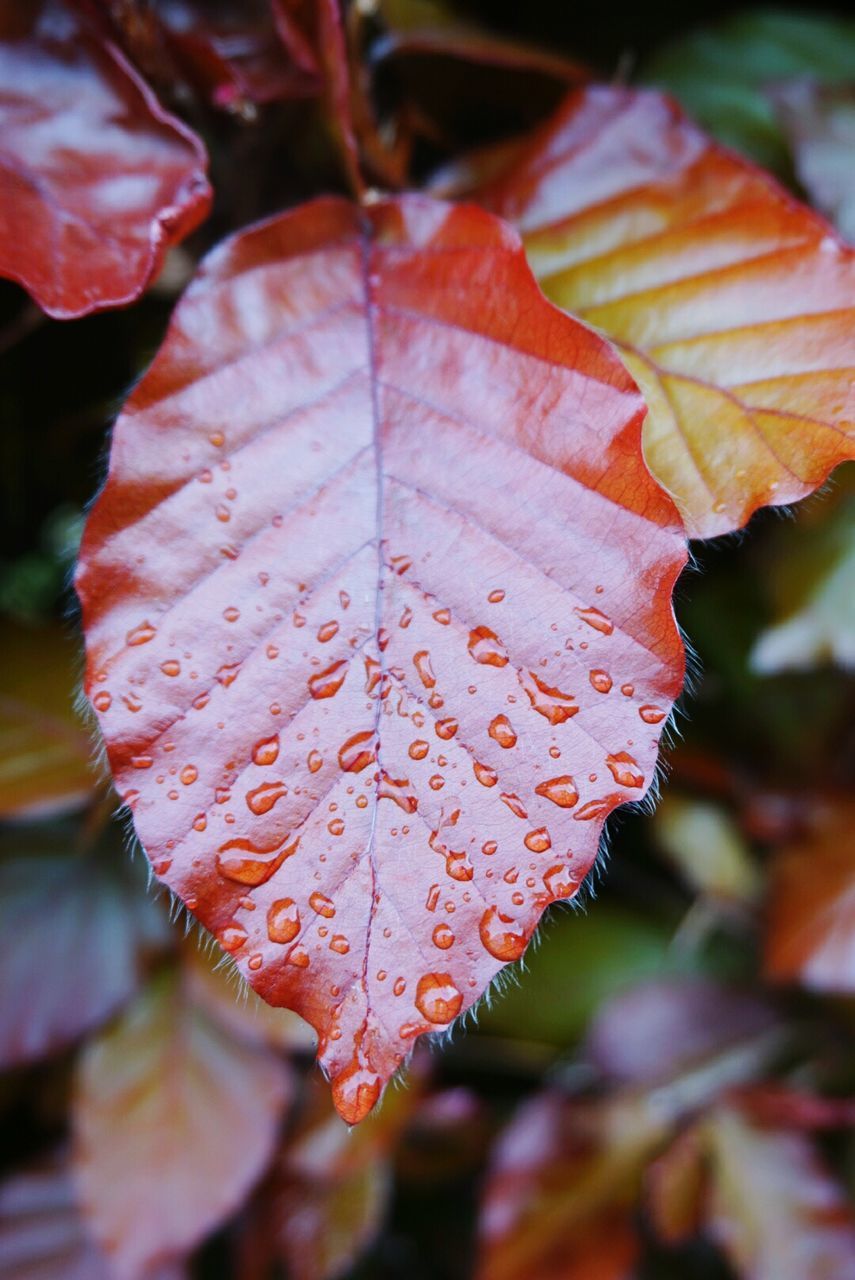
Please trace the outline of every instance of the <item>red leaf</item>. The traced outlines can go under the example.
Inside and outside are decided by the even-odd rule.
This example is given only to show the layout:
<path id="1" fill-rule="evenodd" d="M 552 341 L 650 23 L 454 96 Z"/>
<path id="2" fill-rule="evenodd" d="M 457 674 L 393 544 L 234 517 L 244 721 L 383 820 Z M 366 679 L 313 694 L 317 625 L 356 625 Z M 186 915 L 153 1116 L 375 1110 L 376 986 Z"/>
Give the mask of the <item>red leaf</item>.
<path id="1" fill-rule="evenodd" d="M 161 930 L 158 909 L 120 863 L 113 869 L 105 859 L 70 855 L 58 856 L 25 855 L 0 861 L 0 1067 L 30 1061 L 61 1049 L 106 1019 L 132 994 L 138 982 L 141 948 L 157 940 Z"/>
<path id="2" fill-rule="evenodd" d="M 651 408 L 643 434 L 650 468 L 679 503 L 690 535 L 707 537 L 739 528 L 759 506 L 790 502 L 813 491 L 839 462 L 855 456 L 855 255 L 811 209 L 799 204 L 767 175 L 712 142 L 659 93 L 601 86 L 572 94 L 553 119 L 523 144 L 501 155 L 497 177 L 493 158 L 473 160 L 454 185 L 520 227 L 532 265 L 548 296 L 614 338 Z"/>
<path id="3" fill-rule="evenodd" d="M 28 35 L 0 38 L 0 134 L 4 140 L 0 164 L 0 274 L 21 283 L 48 314 L 63 320 L 136 300 L 158 272 L 167 249 L 190 233 L 207 213 L 211 194 L 205 175 L 206 157 L 202 141 L 163 109 L 117 49 L 91 35 L 79 19 L 51 0 Z"/>
<path id="4" fill-rule="evenodd" d="M 669 598 L 686 553 L 673 508 L 645 470 L 639 450 L 640 398 L 606 343 L 541 299 L 514 234 L 486 213 L 409 196 L 360 211 L 342 200 L 322 200 L 239 235 L 211 256 L 177 310 L 166 344 L 116 425 L 109 479 L 87 526 L 78 578 L 88 640 L 87 689 L 101 720 L 114 775 L 156 871 L 212 931 L 265 1000 L 294 1008 L 315 1026 L 338 1106 L 349 1122 L 365 1115 L 418 1036 L 445 1026 L 476 1000 L 504 963 L 520 957 L 547 903 L 574 894 L 596 856 L 603 820 L 616 805 L 642 797 L 655 767 L 660 721 L 680 687 L 684 663 Z M 632 775 L 610 769 L 608 757 L 632 752 Z M 602 670 L 614 681 L 606 694 L 589 677 Z M 130 714 L 123 698 L 133 688 L 142 704 Z"/>
<path id="5" fill-rule="evenodd" d="M 138 1280 L 156 1264 L 178 1260 L 241 1204 L 272 1156 L 282 1111 L 292 1089 L 287 1066 L 266 1048 L 232 1036 L 231 1028 L 213 1019 L 178 976 L 169 974 L 154 982 L 110 1030 L 89 1042 L 79 1068 L 74 1108 L 77 1178 L 84 1210 L 95 1237 L 109 1255 L 115 1280 Z"/>

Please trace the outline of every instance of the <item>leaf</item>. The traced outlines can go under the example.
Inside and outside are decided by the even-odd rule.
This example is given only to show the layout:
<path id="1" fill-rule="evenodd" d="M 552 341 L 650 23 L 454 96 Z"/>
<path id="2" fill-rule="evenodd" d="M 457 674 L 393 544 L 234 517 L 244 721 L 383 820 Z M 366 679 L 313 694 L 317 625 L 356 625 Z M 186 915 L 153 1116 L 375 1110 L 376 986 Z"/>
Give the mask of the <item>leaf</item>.
<path id="1" fill-rule="evenodd" d="M 0 165 L 0 274 L 23 285 L 43 310 L 55 318 L 68 319 L 135 301 L 158 273 L 168 248 L 188 235 L 206 215 L 210 200 L 204 145 L 191 131 L 166 112 L 119 52 L 90 33 L 82 20 L 53 0 L 48 0 L 28 34 L 10 33 L 10 22 L 0 27 L 0 131 L 4 140 Z"/>
<path id="2" fill-rule="evenodd" d="M 712 28 L 700 28 L 657 51 L 642 69 L 643 79 L 673 93 L 694 119 L 725 144 L 745 152 L 760 164 L 788 175 L 789 161 L 786 137 L 768 89 L 784 80 L 807 76 L 827 84 L 851 80 L 855 45 L 855 22 L 840 15 L 772 8 L 731 14 Z"/>
<path id="3" fill-rule="evenodd" d="M 650 412 L 644 430 L 644 453 L 654 474 L 677 502 L 691 537 L 711 537 L 741 527 L 759 506 L 791 502 L 813 491 L 837 464 L 855 455 L 855 253 L 833 236 L 824 220 L 786 194 L 767 176 L 713 143 L 658 93 L 600 86 L 571 95 L 553 119 L 516 152 L 505 172 L 481 184 L 479 158 L 452 177 L 455 187 L 519 226 L 533 270 L 551 299 L 612 337 L 646 398 Z"/>
<path id="4" fill-rule="evenodd" d="M 855 1223 L 846 1197 L 821 1165 L 809 1141 L 802 1135 L 782 1131 L 754 1129 L 735 1109 L 722 1106 L 705 1124 L 712 1163 L 708 1225 L 714 1239 L 720 1244 L 740 1276 L 748 1280 L 804 1280 L 825 1277 L 848 1280 L 855 1276 Z"/>
<path id="5" fill-rule="evenodd" d="M 778 620 L 758 637 L 749 659 L 753 671 L 766 675 L 795 670 L 810 670 L 829 662 L 847 671 L 855 667 L 855 488 L 850 474 L 848 487 L 841 488 L 839 501 L 800 512 L 796 523 L 779 531 L 773 550 L 774 556 L 768 573 Z"/>
<path id="6" fill-rule="evenodd" d="M 814 82 L 798 81 L 775 88 L 773 101 L 792 150 L 798 178 L 815 206 L 832 220 L 845 238 L 855 240 L 855 93 L 852 86 L 823 86 Z"/>
<path id="7" fill-rule="evenodd" d="M 44 818 L 81 808 L 94 794 L 96 779 L 91 767 L 89 741 L 73 711 L 75 687 L 72 647 L 60 627 L 23 628 L 5 621 L 0 629 L 0 662 L 4 675 L 0 699 L 0 818 Z"/>
<path id="8" fill-rule="evenodd" d="M 115 1280 L 136 1280 L 156 1265 L 179 1260 L 240 1205 L 272 1156 L 281 1114 L 292 1090 L 286 1064 L 266 1049 L 243 1042 L 194 1001 L 176 974 L 166 974 L 152 984 L 111 1029 L 89 1042 L 80 1062 L 75 1095 L 76 1171 L 83 1207 L 93 1234 L 109 1256 Z"/>
<path id="9" fill-rule="evenodd" d="M 852 992 L 855 988 L 855 850 L 852 842 L 853 806 L 842 801 L 825 809 L 817 818 L 812 830 L 800 841 L 778 853 L 772 863 L 770 897 L 767 912 L 765 967 L 768 977 L 780 981 L 795 981 L 815 991 Z"/>
<path id="10" fill-rule="evenodd" d="M 136 878 L 122 864 L 112 865 L 104 858 L 66 853 L 5 857 L 0 862 L 0 1068 L 35 1060 L 66 1047 L 110 1016 L 131 996 L 139 981 L 142 950 L 162 939 L 158 910 Z"/>
<path id="11" fill-rule="evenodd" d="M 365 1115 L 418 1036 L 444 1027 L 475 1001 L 502 966 L 521 955 L 546 904 L 574 893 L 596 856 L 602 822 L 615 805 L 642 796 L 652 776 L 660 727 L 682 680 L 682 655 L 669 597 L 686 552 L 673 509 L 644 468 L 638 445 L 640 400 L 607 345 L 541 300 L 514 235 L 480 210 L 409 197 L 357 209 L 342 200 L 321 200 L 248 231 L 214 253 L 179 306 L 164 348 L 116 425 L 109 479 L 87 525 L 77 583 L 87 630 L 89 695 L 100 717 L 113 772 L 154 867 L 232 954 L 251 985 L 269 1002 L 293 1008 L 315 1027 L 338 1107 L 350 1123 Z"/>
<path id="12" fill-rule="evenodd" d="M 0 1185 L 0 1280 L 113 1280 L 114 1275 L 104 1254 L 89 1237 L 79 1211 L 72 1178 L 65 1155 L 58 1153 L 36 1165 L 13 1175 Z M 183 1268 L 168 1264 L 146 1272 L 146 1280 L 181 1280 L 185 1275 Z"/>
<path id="13" fill-rule="evenodd" d="M 653 817 L 653 831 L 657 842 L 670 861 L 691 887 L 723 905 L 739 906 L 751 903 L 757 896 L 761 886 L 760 875 L 751 857 L 750 851 L 737 826 L 720 806 L 674 794 L 668 794 Z"/>

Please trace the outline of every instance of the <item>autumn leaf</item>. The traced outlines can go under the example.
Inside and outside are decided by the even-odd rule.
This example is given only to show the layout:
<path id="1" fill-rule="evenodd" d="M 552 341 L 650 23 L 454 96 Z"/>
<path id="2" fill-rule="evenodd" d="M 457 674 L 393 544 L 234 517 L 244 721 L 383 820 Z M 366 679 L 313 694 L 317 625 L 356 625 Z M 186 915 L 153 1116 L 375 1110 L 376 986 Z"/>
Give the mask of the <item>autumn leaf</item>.
<path id="1" fill-rule="evenodd" d="M 705 1124 L 710 1162 L 711 1195 L 707 1211 L 708 1230 L 730 1259 L 738 1275 L 746 1280 L 803 1280 L 824 1277 L 845 1280 L 855 1278 L 855 1223 L 849 1202 L 822 1165 L 805 1135 L 778 1130 L 763 1130 L 753 1127 L 732 1107 L 720 1106 Z"/>
<path id="2" fill-rule="evenodd" d="M 342 200 L 322 200 L 243 233 L 212 255 L 176 312 L 165 346 L 116 425 L 109 479 L 87 526 L 77 582 L 88 636 L 88 693 L 101 721 L 114 776 L 156 873 L 190 906 L 265 1000 L 295 1009 L 315 1027 L 340 1112 L 351 1122 L 365 1115 L 420 1034 L 443 1028 L 475 1001 L 503 965 L 520 957 L 546 904 L 574 894 L 596 856 L 603 820 L 616 805 L 642 797 L 654 771 L 659 731 L 682 681 L 682 654 L 669 596 L 686 553 L 674 510 L 645 470 L 638 445 L 641 399 L 606 343 L 541 300 L 514 234 L 484 212 L 409 196 L 360 211 Z"/>
<path id="3" fill-rule="evenodd" d="M 771 869 L 770 901 L 767 908 L 765 966 L 768 977 L 780 981 L 795 981 L 815 991 L 850 992 L 855 989 L 855 850 L 852 837 L 853 812 L 851 804 L 842 802 L 822 807 L 806 836 L 776 854 Z"/>
<path id="4" fill-rule="evenodd" d="M 164 930 L 156 907 L 130 869 L 102 854 L 74 854 L 64 850 L 0 858 L 0 1064 L 4 1067 L 37 1059 L 63 1048 L 103 1022 L 130 997 L 138 984 L 143 950 L 163 941 Z M 7 845 L 15 846 L 21 836 L 7 837 Z"/>
<path id="5" fill-rule="evenodd" d="M 4 140 L 0 165 L 0 275 L 21 283 L 49 316 L 67 319 L 135 301 L 158 273 L 168 248 L 188 235 L 206 215 L 211 195 L 205 175 L 206 157 L 202 142 L 166 111 L 118 51 L 90 32 L 81 18 L 55 0 L 48 0 L 30 29 L 22 33 L 20 14 L 14 23 L 8 14 L 0 24 L 0 131 Z"/>
<path id="6" fill-rule="evenodd" d="M 15 1174 L 0 1185 L 0 1280 L 114 1280 L 114 1274 L 105 1255 L 90 1237 L 80 1213 L 72 1175 L 65 1153 L 59 1152 Z M 183 1267 L 168 1264 L 148 1270 L 145 1280 L 182 1280 L 186 1273 Z"/>
<path id="7" fill-rule="evenodd" d="M 52 625 L 37 628 L 18 626 L 6 621 L 0 629 L 0 665 L 3 675 L 0 691 L 0 818 L 46 818 L 82 807 L 94 793 L 97 778 L 90 761 L 90 740 L 74 714 L 75 675 L 73 646 L 60 627 Z"/>
<path id="8" fill-rule="evenodd" d="M 75 1165 L 83 1209 L 93 1235 L 109 1256 L 115 1280 L 139 1280 L 155 1265 L 178 1261 L 242 1202 L 273 1154 L 280 1117 L 292 1087 L 286 1064 L 266 1048 L 235 1037 L 232 1028 L 215 1020 L 193 998 L 177 972 L 161 975 L 112 1027 L 88 1043 L 79 1066 L 74 1104 L 76 1142 Z"/>
<path id="9" fill-rule="evenodd" d="M 658 93 L 599 86 L 571 95 L 552 120 L 515 151 L 501 174 L 481 183 L 482 160 L 477 157 L 438 184 L 476 199 L 520 228 L 531 265 L 549 298 L 612 337 L 644 394 L 650 410 L 644 430 L 644 453 L 653 472 L 678 504 L 691 537 L 709 537 L 741 527 L 758 507 L 790 502 L 813 491 L 837 464 L 855 455 L 855 252 L 835 237 L 824 220 L 789 196 L 767 175 L 713 143 Z"/>

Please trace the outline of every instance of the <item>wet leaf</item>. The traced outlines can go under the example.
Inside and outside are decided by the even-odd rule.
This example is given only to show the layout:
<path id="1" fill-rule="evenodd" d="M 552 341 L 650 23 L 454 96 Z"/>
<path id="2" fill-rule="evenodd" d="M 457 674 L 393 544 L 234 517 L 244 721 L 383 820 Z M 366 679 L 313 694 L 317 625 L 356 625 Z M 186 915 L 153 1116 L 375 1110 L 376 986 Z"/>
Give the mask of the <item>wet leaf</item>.
<path id="1" fill-rule="evenodd" d="M 80 18 L 54 0 L 49 0 L 26 35 L 9 22 L 0 27 L 0 130 L 4 141 L 0 164 L 0 274 L 23 285 L 47 314 L 65 320 L 138 299 L 159 270 L 167 249 L 191 232 L 207 213 L 211 193 L 205 176 L 206 158 L 202 142 L 162 107 L 118 51 L 90 33 Z"/>
<path id="2" fill-rule="evenodd" d="M 92 1233 L 108 1255 L 115 1280 L 139 1280 L 156 1264 L 178 1261 L 241 1204 L 273 1154 L 281 1114 L 292 1089 L 286 1064 L 265 1048 L 247 1044 L 195 1002 L 177 974 L 167 974 L 157 979 L 111 1028 L 89 1042 L 80 1062 L 74 1104 L 76 1174 L 83 1208 Z"/>
<path id="3" fill-rule="evenodd" d="M 738 828 L 723 809 L 710 803 L 669 793 L 658 808 L 652 822 L 655 838 L 670 862 L 692 888 L 723 904 L 747 904 L 755 899 L 761 887 L 760 875 L 751 857 L 750 851 Z"/>
<path id="4" fill-rule="evenodd" d="M 95 790 L 96 774 L 92 767 L 90 741 L 73 709 L 76 686 L 74 666 L 75 654 L 69 639 L 59 627 L 24 628 L 5 621 L 0 629 L 0 666 L 3 674 L 0 689 L 0 818 L 44 818 L 83 807 Z"/>
<path id="5" fill-rule="evenodd" d="M 848 992 L 855 990 L 855 849 L 852 838 L 854 816 L 853 805 L 842 802 L 821 811 L 808 835 L 776 855 L 771 868 L 770 900 L 767 911 L 765 966 L 769 978 L 784 981 L 795 981 L 814 990 Z"/>
<path id="6" fill-rule="evenodd" d="M 707 1211 L 708 1229 L 730 1259 L 739 1276 L 749 1280 L 805 1280 L 809 1277 L 851 1280 L 855 1275 L 855 1222 L 845 1195 L 823 1168 L 809 1140 L 797 1133 L 753 1128 L 734 1108 L 722 1107 L 705 1124 L 706 1136 L 711 1163 L 711 1195 Z"/>
<path id="7" fill-rule="evenodd" d="M 13 1175 L 0 1185 L 0 1280 L 114 1280 L 114 1274 L 104 1254 L 89 1236 L 81 1216 L 71 1174 L 64 1154 L 58 1154 Z M 157 1266 L 146 1272 L 145 1280 L 181 1280 L 186 1274 L 182 1266 Z"/>
<path id="8" fill-rule="evenodd" d="M 792 84 L 777 87 L 773 95 L 775 106 L 793 153 L 796 172 L 812 203 L 830 218 L 849 241 L 855 241 L 855 93 L 851 83 L 844 86 L 824 86 L 810 81 L 799 81 Z M 855 80 L 855 63 L 851 77 Z"/>
<path id="9" fill-rule="evenodd" d="M 38 1059 L 62 1049 L 104 1021 L 131 996 L 140 978 L 141 954 L 146 947 L 164 939 L 160 913 L 137 876 L 120 861 L 111 864 L 104 856 L 86 856 L 65 852 L 0 858 L 0 1067 Z"/>
<path id="10" fill-rule="evenodd" d="M 548 297 L 611 336 L 646 397 L 650 411 L 644 430 L 645 455 L 653 472 L 678 503 L 691 537 L 709 537 L 741 527 L 760 506 L 790 502 L 813 491 L 837 464 L 855 455 L 855 252 L 834 237 L 823 219 L 791 198 L 766 175 L 710 141 L 660 94 L 600 86 L 570 96 L 554 118 L 525 144 L 502 174 L 479 186 L 479 159 L 448 180 L 520 227 L 532 266 Z"/>
<path id="11" fill-rule="evenodd" d="M 685 553 L 674 510 L 644 469 L 638 444 L 641 400 L 603 340 L 543 302 L 512 232 L 479 210 L 410 197 L 358 210 L 342 200 L 322 200 L 248 231 L 214 253 L 179 306 L 164 347 L 116 426 L 108 483 L 88 523 L 77 580 L 88 637 L 87 691 L 101 720 L 114 775 L 155 869 L 234 956 L 251 985 L 269 1002 L 293 1008 L 314 1025 L 339 1110 L 349 1122 L 364 1116 L 419 1035 L 444 1028 L 473 1003 L 503 965 L 520 957 L 547 903 L 574 894 L 596 855 L 603 820 L 616 805 L 642 797 L 652 777 L 660 728 L 682 679 L 682 654 L 669 596 Z"/>

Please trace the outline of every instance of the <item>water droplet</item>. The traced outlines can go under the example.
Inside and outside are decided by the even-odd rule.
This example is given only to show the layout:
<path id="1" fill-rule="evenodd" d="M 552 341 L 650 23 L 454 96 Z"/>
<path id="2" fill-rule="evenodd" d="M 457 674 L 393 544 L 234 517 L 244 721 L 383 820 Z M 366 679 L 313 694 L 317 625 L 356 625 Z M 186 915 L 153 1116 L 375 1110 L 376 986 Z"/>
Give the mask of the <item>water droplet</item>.
<path id="1" fill-rule="evenodd" d="M 406 605 L 400 617 L 398 624 L 400 628 L 405 629 L 410 625 L 413 615 L 412 609 Z"/>
<path id="2" fill-rule="evenodd" d="M 146 643 L 152 640 L 156 633 L 156 629 L 149 621 L 145 621 L 127 632 L 126 637 L 126 643 L 130 646 L 138 646 Z"/>
<path id="3" fill-rule="evenodd" d="M 274 735 L 256 743 L 252 753 L 254 763 L 260 766 L 268 766 L 273 764 L 278 757 L 280 748 L 279 735 Z"/>
<path id="4" fill-rule="evenodd" d="M 411 557 L 405 554 L 401 554 L 390 557 L 389 565 L 398 576 L 401 576 L 409 570 L 412 565 L 412 561 Z"/>
<path id="5" fill-rule="evenodd" d="M 309 901 L 309 906 L 318 914 L 327 919 L 332 918 L 335 914 L 335 906 L 330 898 L 318 891 L 314 891 L 310 896 Z"/>
<path id="6" fill-rule="evenodd" d="M 240 616 L 239 610 L 235 606 L 230 606 L 223 611 L 223 618 L 229 622 L 234 622 L 238 620 Z"/>
<path id="7" fill-rule="evenodd" d="M 605 694 L 611 690 L 613 683 L 612 679 L 606 671 L 601 669 L 595 669 L 590 672 L 589 677 L 591 685 L 597 692 Z"/>
<path id="8" fill-rule="evenodd" d="M 181 782 L 185 785 L 191 785 L 198 779 L 198 770 L 193 764 L 188 764 L 181 770 L 180 777 Z"/>
<path id="9" fill-rule="evenodd" d="M 408 752 L 409 756 L 415 760 L 422 760 L 429 754 L 429 744 L 423 740 L 414 740 L 410 745 Z"/>
<path id="10" fill-rule="evenodd" d="M 112 703 L 112 697 L 108 692 L 103 690 L 96 693 L 93 698 L 93 704 L 98 711 L 103 712 L 108 710 Z"/>
<path id="11" fill-rule="evenodd" d="M 493 719 L 488 730 L 489 736 L 495 740 L 502 748 L 509 749 L 515 746 L 517 741 L 517 735 L 505 714 L 500 714 Z"/>
<path id="12" fill-rule="evenodd" d="M 477 761 L 473 762 L 473 771 L 478 782 L 482 785 L 489 788 L 495 786 L 498 780 L 498 776 L 495 770 L 489 766 Z"/>
<path id="13" fill-rule="evenodd" d="M 543 880 L 544 885 L 551 898 L 560 899 L 569 897 L 579 888 L 579 882 L 573 876 L 566 866 L 559 864 L 555 864 L 544 873 Z"/>
<path id="14" fill-rule="evenodd" d="M 337 621 L 333 620 L 329 620 L 320 626 L 317 633 L 317 640 L 322 643 L 327 643 L 338 633 L 339 625 Z"/>
<path id="15" fill-rule="evenodd" d="M 366 730 L 355 734 L 346 741 L 339 750 L 338 757 L 339 764 L 342 770 L 347 773 L 359 773 L 376 760 L 376 742 L 374 730 Z"/>
<path id="16" fill-rule="evenodd" d="M 429 651 L 421 650 L 414 654 L 413 661 L 423 686 L 427 689 L 434 689 L 436 682 L 435 676 L 432 669 Z"/>
<path id="17" fill-rule="evenodd" d="M 619 785 L 631 788 L 639 788 L 643 786 L 644 777 L 639 768 L 637 763 L 632 756 L 625 752 L 618 752 L 610 755 L 606 758 L 606 762 L 615 780 Z"/>
<path id="18" fill-rule="evenodd" d="M 661 722 L 665 718 L 666 712 L 659 707 L 652 705 L 644 705 L 639 708 L 639 715 L 644 722 L 650 724 L 656 724 Z"/>
<path id="19" fill-rule="evenodd" d="M 361 1066 L 355 1061 L 332 1081 L 332 1094 L 334 1103 L 339 1114 L 347 1124 L 354 1125 L 363 1120 L 375 1106 L 381 1091 L 381 1080 L 379 1076 Z"/>
<path id="20" fill-rule="evenodd" d="M 222 948 L 229 952 L 234 952 L 238 950 L 246 943 L 248 936 L 247 931 L 240 925 L 236 923 L 230 923 L 223 928 L 217 935 L 218 940 Z"/>
<path id="21" fill-rule="evenodd" d="M 496 853 L 499 844 L 494 840 L 487 840 L 482 846 L 482 851 L 485 855 L 490 856 Z"/>
<path id="22" fill-rule="evenodd" d="M 151 757 L 147 755 L 139 755 L 131 757 L 131 766 L 137 769 L 147 769 L 151 767 L 153 762 Z"/>
<path id="23" fill-rule="evenodd" d="M 573 778 L 569 775 L 561 775 L 543 782 L 535 788 L 537 794 L 549 800 L 560 808 L 571 808 L 578 802 L 578 792 Z"/>
<path id="24" fill-rule="evenodd" d="M 287 858 L 295 853 L 299 844 L 299 839 L 288 845 L 277 846 L 272 850 L 263 850 L 245 838 L 238 838 L 225 843 L 219 849 L 217 855 L 217 867 L 221 874 L 228 879 L 240 884 L 256 887 L 268 881 Z"/>
<path id="25" fill-rule="evenodd" d="M 386 771 L 381 771 L 378 782 L 377 793 L 378 802 L 385 799 L 391 800 L 406 813 L 415 812 L 418 807 L 417 797 L 406 790 L 411 785 L 408 778 L 393 779 Z"/>
<path id="26" fill-rule="evenodd" d="M 177 660 L 169 659 L 160 664 L 160 668 L 163 673 L 170 677 L 177 677 L 180 673 L 181 669 L 180 664 Z"/>
<path id="27" fill-rule="evenodd" d="M 533 709 L 543 716 L 553 725 L 562 723 L 578 713 L 579 708 L 573 700 L 573 696 L 548 685 L 533 672 L 520 673 L 520 682 L 528 697 Z"/>
<path id="28" fill-rule="evenodd" d="M 634 686 L 630 683 L 626 683 L 621 686 L 621 692 L 624 696 L 629 697 L 633 696 L 634 692 Z"/>
<path id="29" fill-rule="evenodd" d="M 452 946 L 455 940 L 455 936 L 449 926 L 444 922 L 440 922 L 434 929 L 432 933 L 432 940 L 435 946 L 442 950 L 447 950 Z"/>
<path id="30" fill-rule="evenodd" d="M 440 894 L 440 886 L 437 884 L 433 884 L 428 893 L 425 905 L 427 910 L 431 912 L 435 910 Z"/>
<path id="31" fill-rule="evenodd" d="M 548 831 L 544 826 L 528 833 L 524 839 L 524 844 L 531 852 L 540 853 L 547 851 L 551 846 L 552 842 Z"/>
<path id="32" fill-rule="evenodd" d="M 452 1021 L 461 1009 L 463 997 L 448 974 L 432 973 L 423 976 L 418 982 L 414 1004 L 423 1017 L 433 1024 L 444 1025 Z"/>
<path id="33" fill-rule="evenodd" d="M 429 786 L 435 791 L 441 790 L 445 784 L 443 777 L 439 774 L 433 774 L 429 780 Z"/>
<path id="34" fill-rule="evenodd" d="M 310 964 L 310 958 L 307 952 L 300 946 L 295 946 L 291 952 L 287 955 L 287 963 L 299 968 L 308 968 Z"/>
<path id="35" fill-rule="evenodd" d="M 307 760 L 309 771 L 313 774 L 319 771 L 323 765 L 323 757 L 317 750 L 313 749 L 308 753 Z"/>
<path id="36" fill-rule="evenodd" d="M 216 673 L 215 678 L 223 687 L 228 688 L 236 679 L 241 669 L 242 662 L 234 662 L 236 663 L 223 664 Z"/>
<path id="37" fill-rule="evenodd" d="M 263 959 L 261 953 L 255 953 L 248 959 L 248 968 L 253 971 L 257 971 L 262 967 Z"/>
<path id="38" fill-rule="evenodd" d="M 588 608 L 575 607 L 574 611 L 580 619 L 599 632 L 605 635 L 611 635 L 614 629 L 614 623 L 603 612 L 593 606 Z"/>
<path id="39" fill-rule="evenodd" d="M 489 603 L 501 603 L 505 598 L 505 590 L 497 589 L 490 592 L 487 598 Z"/>
<path id="40" fill-rule="evenodd" d="M 625 798 L 619 794 L 607 796 L 588 802 L 573 815 L 575 821 L 588 821 L 604 817 Z"/>
<path id="41" fill-rule="evenodd" d="M 444 740 L 450 740 L 456 734 L 458 727 L 458 721 L 452 717 L 436 721 L 435 728 L 436 735 Z"/>
<path id="42" fill-rule="evenodd" d="M 287 794 L 287 786 L 281 781 L 271 781 L 262 784 L 256 788 L 247 792 L 245 798 L 247 806 L 253 814 L 260 816 L 269 812 L 279 800 Z"/>
<path id="43" fill-rule="evenodd" d="M 333 663 L 322 671 L 311 676 L 308 681 L 308 686 L 311 697 L 317 700 L 328 698 L 333 696 L 337 693 L 344 681 L 347 671 L 346 661 L 342 659 Z"/>
<path id="44" fill-rule="evenodd" d="M 339 598 L 342 609 L 346 609 L 350 606 L 351 598 L 347 591 L 341 590 L 339 593 Z"/>
<path id="45" fill-rule="evenodd" d="M 275 660 L 279 655 L 279 650 L 277 646 L 273 644 L 268 644 L 266 648 L 266 652 L 268 659 Z"/>
<path id="46" fill-rule="evenodd" d="M 503 914 L 495 907 L 490 907 L 482 916 L 479 926 L 479 934 L 484 947 L 494 957 L 504 962 L 514 961 L 521 957 L 525 949 L 527 940 L 520 924 L 511 917 Z"/>
<path id="47" fill-rule="evenodd" d="M 329 944 L 329 949 L 337 954 L 344 955 L 348 953 L 350 949 L 350 945 L 348 940 L 344 935 L 336 934 L 332 938 Z"/>
<path id="48" fill-rule="evenodd" d="M 136 693 L 131 693 L 122 696 L 122 700 L 130 712 L 137 713 L 142 707 L 142 701 Z"/>
<path id="49" fill-rule="evenodd" d="M 435 621 L 441 625 L 446 626 L 450 624 L 451 618 L 450 610 L 446 608 L 440 608 L 433 612 L 432 616 Z"/>
<path id="50" fill-rule="evenodd" d="M 508 662 L 508 656 L 501 642 L 495 633 L 485 626 L 479 626 L 470 631 L 468 643 L 468 650 L 473 659 L 479 664 L 497 667 L 504 667 Z"/>
<path id="51" fill-rule="evenodd" d="M 395 996 L 400 997 L 406 989 L 406 981 L 400 976 L 395 982 L 393 988 L 393 992 Z"/>
<path id="52" fill-rule="evenodd" d="M 292 941 L 300 931 L 300 915 L 295 902 L 290 898 L 283 898 L 273 902 L 267 913 L 267 928 L 268 936 L 273 943 L 286 944 Z"/>
<path id="53" fill-rule="evenodd" d="M 206 830 L 207 826 L 207 818 L 204 813 L 200 813 L 195 818 L 192 825 L 195 830 L 199 832 Z"/>
<path id="54" fill-rule="evenodd" d="M 514 793 L 501 793 L 500 798 L 515 815 L 520 819 L 524 819 L 528 817 L 528 813 L 519 797 Z"/>
<path id="55" fill-rule="evenodd" d="M 217 448 L 222 447 L 225 441 L 224 433 L 220 431 L 215 431 L 209 435 L 209 440 L 212 445 Z"/>
<path id="56" fill-rule="evenodd" d="M 343 834 L 345 830 L 345 822 L 340 818 L 333 818 L 328 824 L 328 830 L 330 834 L 337 837 Z"/>

